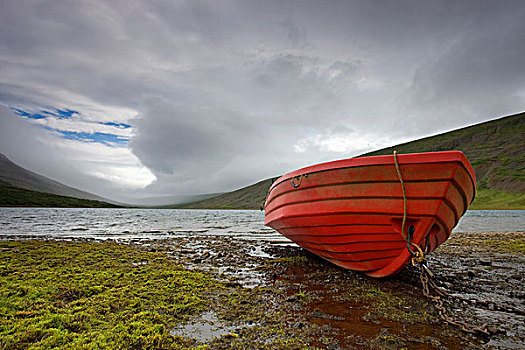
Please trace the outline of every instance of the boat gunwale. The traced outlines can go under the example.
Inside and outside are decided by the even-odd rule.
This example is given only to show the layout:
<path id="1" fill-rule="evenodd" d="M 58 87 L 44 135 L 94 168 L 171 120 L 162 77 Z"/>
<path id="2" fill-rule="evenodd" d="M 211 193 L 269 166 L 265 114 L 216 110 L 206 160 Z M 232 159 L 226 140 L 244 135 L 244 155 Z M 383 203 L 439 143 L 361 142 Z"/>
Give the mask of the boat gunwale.
<path id="1" fill-rule="evenodd" d="M 278 178 L 271 186 L 268 191 L 267 198 L 269 198 L 272 190 L 280 184 L 291 179 L 296 177 L 335 170 L 351 168 L 393 165 L 395 163 L 388 160 L 393 159 L 393 155 L 382 155 L 375 156 L 352 158 L 345 159 L 327 162 L 309 166 L 290 172 Z M 469 204 L 474 200 L 476 193 L 476 178 L 474 169 L 464 154 L 460 151 L 440 151 L 437 152 L 409 153 L 397 155 L 398 164 L 400 165 L 444 163 L 460 163 L 469 176 L 473 189 L 473 196 Z M 369 181 L 372 182 L 394 182 L 392 181 Z"/>

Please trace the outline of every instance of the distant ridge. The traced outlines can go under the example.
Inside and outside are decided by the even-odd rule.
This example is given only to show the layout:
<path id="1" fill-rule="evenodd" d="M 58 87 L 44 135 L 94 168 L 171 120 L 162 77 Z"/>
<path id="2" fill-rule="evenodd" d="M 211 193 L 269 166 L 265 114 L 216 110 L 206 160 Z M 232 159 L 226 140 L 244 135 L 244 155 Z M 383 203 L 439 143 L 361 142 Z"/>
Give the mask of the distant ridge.
<path id="1" fill-rule="evenodd" d="M 125 200 L 125 203 L 130 206 L 135 206 L 147 208 L 171 208 L 176 205 L 180 206 L 187 203 L 191 203 L 202 200 L 218 196 L 223 193 L 210 193 L 212 194 L 192 195 L 168 195 L 136 198 Z"/>
<path id="2" fill-rule="evenodd" d="M 401 153 L 413 153 L 452 150 L 460 150 L 464 152 L 475 169 L 477 180 L 477 191 L 476 198 L 469 209 L 525 209 L 525 113 L 517 114 L 474 125 L 386 148 L 364 154 L 358 157 L 392 154 L 394 149 Z M 186 208 L 258 209 L 272 183 L 272 179 L 267 179 L 250 186 L 209 199 L 183 205 Z"/>
<path id="3" fill-rule="evenodd" d="M 84 208 L 107 208 L 120 207 L 120 206 L 101 201 L 76 198 L 29 190 L 10 186 L 0 185 L 0 206 L 9 207 L 39 207 Z"/>
<path id="4" fill-rule="evenodd" d="M 266 179 L 255 184 L 238 190 L 226 193 L 210 198 L 183 205 L 173 206 L 175 208 L 210 209 L 208 208 L 219 209 L 259 209 L 262 201 L 265 200 L 267 191 L 272 183 L 272 179 Z"/>
<path id="5" fill-rule="evenodd" d="M 108 202 L 109 200 L 87 192 L 79 190 L 30 171 L 12 162 L 4 155 L 0 153 L 0 185 L 3 190 L 7 191 L 8 188 L 11 188 L 11 197 L 15 194 L 20 195 L 24 194 L 28 196 L 29 192 L 18 191 L 14 192 L 12 189 L 20 189 L 42 193 L 88 200 L 102 202 Z M 24 198 L 19 198 L 22 202 Z M 39 195 L 34 194 L 36 198 Z"/>

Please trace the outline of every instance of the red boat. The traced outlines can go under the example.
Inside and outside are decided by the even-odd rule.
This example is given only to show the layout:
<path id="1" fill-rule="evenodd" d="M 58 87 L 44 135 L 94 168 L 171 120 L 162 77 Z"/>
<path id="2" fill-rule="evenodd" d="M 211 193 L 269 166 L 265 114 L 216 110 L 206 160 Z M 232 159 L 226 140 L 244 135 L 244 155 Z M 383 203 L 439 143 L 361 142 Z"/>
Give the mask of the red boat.
<path id="1" fill-rule="evenodd" d="M 456 151 L 439 152 L 354 158 L 319 164 L 301 169 L 282 176 L 271 185 L 265 204 L 265 225 L 273 228 L 300 246 L 337 265 L 375 277 L 385 277 L 399 273 L 412 259 L 414 243 L 427 254 L 433 251 L 450 236 L 451 231 L 474 198 L 476 182 L 474 170 L 463 153 Z"/>

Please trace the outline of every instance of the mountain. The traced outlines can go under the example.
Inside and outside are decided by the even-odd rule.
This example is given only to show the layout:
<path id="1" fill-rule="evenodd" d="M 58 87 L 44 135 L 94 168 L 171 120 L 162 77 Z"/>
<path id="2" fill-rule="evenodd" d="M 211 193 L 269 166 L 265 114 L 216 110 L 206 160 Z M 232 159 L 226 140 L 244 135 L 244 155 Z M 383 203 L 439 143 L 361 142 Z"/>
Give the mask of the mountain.
<path id="1" fill-rule="evenodd" d="M 477 191 L 475 199 L 469 209 L 525 209 L 525 112 L 505 117 L 429 137 L 364 154 L 361 156 L 368 156 L 392 154 L 394 149 L 401 153 L 413 153 L 452 150 L 460 150 L 466 155 L 475 170 L 477 181 Z"/>
<path id="2" fill-rule="evenodd" d="M 209 209 L 207 208 L 220 209 L 259 209 L 262 201 L 264 201 L 269 188 L 275 178 L 264 180 L 252 185 L 235 191 L 226 193 L 210 198 L 183 205 L 173 206 L 175 208 Z"/>
<path id="3" fill-rule="evenodd" d="M 393 153 L 394 149 L 401 153 L 412 153 L 451 150 L 460 150 L 465 154 L 475 169 L 478 189 L 491 189 L 521 193 L 525 192 L 525 113 L 505 117 L 429 137 L 367 153 L 360 156 L 388 155 Z"/>
<path id="4" fill-rule="evenodd" d="M 477 180 L 477 191 L 475 199 L 469 209 L 525 209 L 525 112 L 505 117 L 402 144 L 367 153 L 359 157 L 392 154 L 394 149 L 401 153 L 410 153 L 455 150 L 463 151 L 475 169 Z M 250 186 L 209 199 L 183 205 L 187 208 L 257 209 L 265 198 L 268 190 L 272 183 L 272 179 L 267 179 Z"/>
<path id="5" fill-rule="evenodd" d="M 78 200 L 79 199 L 93 201 L 98 203 L 84 202 L 84 206 L 115 206 L 112 204 L 106 203 L 108 200 L 90 193 L 79 190 L 30 171 L 12 162 L 4 155 L 0 153 L 0 198 L 2 198 L 0 205 L 25 205 L 38 206 L 39 200 L 42 200 L 42 205 L 45 206 L 68 202 L 67 206 L 75 206 L 74 202 L 80 205 L 81 202 L 69 200 L 65 198 L 56 198 L 48 195 L 67 197 Z M 31 198 L 30 203 L 24 204 L 24 196 Z"/>
<path id="6" fill-rule="evenodd" d="M 126 204 L 142 207 L 161 208 L 172 207 L 176 205 L 183 205 L 187 203 L 191 203 L 210 198 L 211 198 L 219 195 L 223 193 L 212 193 L 214 194 L 191 195 L 170 195 L 158 196 L 123 199 Z"/>
<path id="7" fill-rule="evenodd" d="M 0 206 L 9 207 L 60 207 L 83 208 L 105 208 L 118 207 L 120 206 L 101 201 L 76 198 L 29 190 L 11 186 L 0 185 Z"/>

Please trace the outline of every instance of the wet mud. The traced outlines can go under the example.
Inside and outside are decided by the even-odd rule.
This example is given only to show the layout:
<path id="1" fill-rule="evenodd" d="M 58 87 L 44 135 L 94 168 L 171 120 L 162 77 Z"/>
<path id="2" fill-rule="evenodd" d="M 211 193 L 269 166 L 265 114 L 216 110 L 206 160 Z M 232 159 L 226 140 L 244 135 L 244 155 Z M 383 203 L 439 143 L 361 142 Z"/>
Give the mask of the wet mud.
<path id="1" fill-rule="evenodd" d="M 447 313 L 454 319 L 473 326 L 486 324 L 491 335 L 466 333 L 456 326 L 448 324 L 441 319 L 434 304 L 423 296 L 418 268 L 410 266 L 397 276 L 385 279 L 374 279 L 359 273 L 341 269 L 294 245 L 224 236 L 184 236 L 159 240 L 139 239 L 122 242 L 139 246 L 148 251 L 163 252 L 185 268 L 207 271 L 230 287 L 227 292 L 209 295 L 209 310 L 193 316 L 189 322 L 179 325 L 172 330 L 172 335 L 190 339 L 191 346 L 207 345 L 213 349 L 257 349 L 261 348 L 288 349 L 494 349 L 521 349 L 525 348 L 525 232 L 510 233 L 456 233 L 444 244 L 428 257 L 428 264 L 434 275 L 433 281 L 453 297 L 443 298 Z"/>
<path id="2" fill-rule="evenodd" d="M 428 256 L 428 264 L 434 275 L 434 282 L 453 297 L 444 298 L 445 308 L 453 319 L 475 327 L 487 324 L 490 336 L 466 333 L 440 319 L 436 307 L 422 293 L 418 269 L 410 266 L 397 276 L 387 279 L 374 279 L 361 274 L 339 268 L 294 245 L 277 245 L 262 241 L 248 241 L 231 237 L 189 237 L 173 239 L 135 242 L 152 250 L 164 251 L 185 266 L 215 272 L 218 278 L 230 281 L 250 290 L 249 297 L 258 302 L 256 307 L 232 316 L 227 308 L 216 305 L 216 313 L 225 323 L 224 329 L 252 343 L 263 344 L 276 335 L 270 332 L 267 325 L 260 322 L 268 317 L 285 328 L 287 333 L 278 335 L 284 338 L 301 338 L 307 348 L 345 349 L 360 348 L 383 349 L 429 349 L 506 349 L 525 348 L 525 290 L 523 281 L 525 265 L 525 233 L 455 233 L 443 246 Z M 206 325 L 198 315 L 192 323 Z M 219 345 L 201 337 L 198 342 Z"/>

